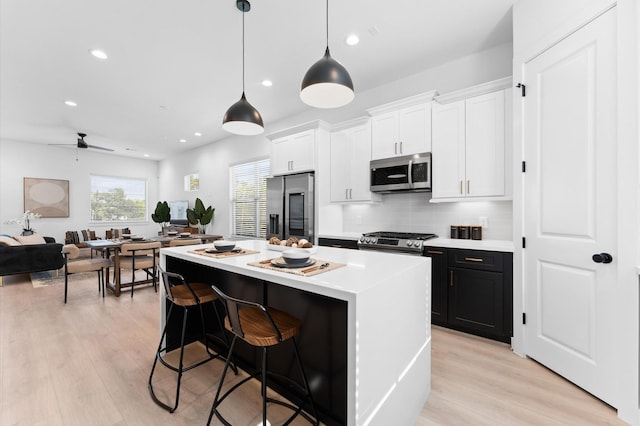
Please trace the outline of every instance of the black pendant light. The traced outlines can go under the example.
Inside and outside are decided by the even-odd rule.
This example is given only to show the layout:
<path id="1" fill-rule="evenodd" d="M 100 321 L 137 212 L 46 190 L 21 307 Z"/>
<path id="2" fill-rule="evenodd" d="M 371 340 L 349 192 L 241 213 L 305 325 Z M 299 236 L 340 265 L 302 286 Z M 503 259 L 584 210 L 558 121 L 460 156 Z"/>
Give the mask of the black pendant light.
<path id="1" fill-rule="evenodd" d="M 242 18 L 242 82 L 243 90 L 240 100 L 233 104 L 226 112 L 223 118 L 223 129 L 231 133 L 242 135 L 256 135 L 264 132 L 264 126 L 262 118 L 259 112 L 246 100 L 245 91 L 245 65 L 244 14 L 250 10 L 250 4 L 248 0 L 236 0 L 236 7 L 243 13 Z"/>
<path id="2" fill-rule="evenodd" d="M 328 44 L 328 0 L 326 2 L 326 34 L 327 40 L 326 50 L 324 56 L 309 68 L 302 81 L 300 96 L 303 102 L 311 106 L 319 108 L 335 108 L 343 106 L 351 102 L 354 97 L 354 92 L 352 80 L 348 72 L 343 65 L 331 57 Z"/>

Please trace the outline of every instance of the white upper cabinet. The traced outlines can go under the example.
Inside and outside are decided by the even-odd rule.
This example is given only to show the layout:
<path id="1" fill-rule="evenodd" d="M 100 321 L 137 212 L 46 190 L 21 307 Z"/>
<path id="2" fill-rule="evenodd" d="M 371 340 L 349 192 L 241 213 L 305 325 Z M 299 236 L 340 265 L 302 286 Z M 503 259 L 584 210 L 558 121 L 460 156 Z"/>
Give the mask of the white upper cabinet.
<path id="1" fill-rule="evenodd" d="M 340 126 L 331 133 L 330 149 L 331 163 L 331 202 L 343 202 L 370 201 L 379 199 L 379 194 L 371 194 L 370 187 L 371 132 L 369 120 L 360 119 Z"/>
<path id="2" fill-rule="evenodd" d="M 371 159 L 380 159 L 426 152 L 431 152 L 431 102 L 436 92 L 429 92 L 367 110 L 372 117 L 371 124 L 372 143 L 371 148 Z"/>
<path id="3" fill-rule="evenodd" d="M 432 201 L 441 201 L 476 198 L 505 198 L 510 196 L 510 182 L 506 181 L 510 173 L 505 173 L 508 158 L 510 153 L 505 142 L 509 136 L 504 123 L 510 110 L 505 107 L 505 90 L 495 90 L 488 93 L 459 100 L 461 92 L 443 97 L 434 103 L 432 110 L 432 145 L 433 179 Z M 487 90 L 510 83 L 511 78 L 477 87 L 476 91 Z M 473 89 L 467 89 L 467 93 L 474 93 Z"/>
<path id="4" fill-rule="evenodd" d="M 272 175 L 280 175 L 300 172 L 311 171 L 315 170 L 315 130 L 311 129 L 289 135 L 276 138 L 272 140 L 271 161 L 271 171 Z"/>

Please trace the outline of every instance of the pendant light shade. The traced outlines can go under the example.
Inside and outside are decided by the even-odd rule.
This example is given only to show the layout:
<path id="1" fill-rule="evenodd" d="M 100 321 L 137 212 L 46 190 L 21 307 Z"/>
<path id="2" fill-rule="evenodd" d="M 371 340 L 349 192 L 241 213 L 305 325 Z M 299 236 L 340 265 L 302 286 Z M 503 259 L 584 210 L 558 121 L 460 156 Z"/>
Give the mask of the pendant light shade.
<path id="1" fill-rule="evenodd" d="M 324 56 L 309 68 L 302 81 L 300 96 L 303 102 L 311 106 L 319 108 L 335 108 L 343 106 L 351 102 L 354 98 L 354 92 L 353 83 L 349 74 L 345 67 L 337 61 L 331 57 L 328 44 L 328 0 L 327 1 L 326 14 L 327 12 L 326 21 L 327 45 Z"/>
<path id="2" fill-rule="evenodd" d="M 250 10 L 250 3 L 246 0 L 236 0 L 236 6 L 243 13 L 242 24 L 242 47 L 243 45 L 242 56 L 243 60 L 242 65 L 242 83 L 243 89 L 241 98 L 235 103 L 228 108 L 223 118 L 223 129 L 231 133 L 241 135 L 256 135 L 264 132 L 264 126 L 262 118 L 258 110 L 247 101 L 244 90 L 244 82 L 245 78 L 244 73 L 244 51 L 245 47 L 244 38 L 244 14 Z"/>
<path id="3" fill-rule="evenodd" d="M 245 94 L 243 91 L 241 98 L 228 109 L 225 114 L 223 120 L 223 129 L 231 133 L 242 135 L 256 135 L 262 133 L 264 130 L 264 126 L 262 118 L 259 112 L 246 100 Z"/>

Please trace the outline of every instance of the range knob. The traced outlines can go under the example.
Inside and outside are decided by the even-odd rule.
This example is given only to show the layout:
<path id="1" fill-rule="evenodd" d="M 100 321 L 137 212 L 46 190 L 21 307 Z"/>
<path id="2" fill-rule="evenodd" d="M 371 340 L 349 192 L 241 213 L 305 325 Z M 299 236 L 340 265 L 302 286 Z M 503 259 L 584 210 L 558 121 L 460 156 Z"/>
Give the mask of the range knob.
<path id="1" fill-rule="evenodd" d="M 414 240 L 408 240 L 406 243 L 407 246 L 410 247 L 412 246 L 414 242 L 412 241 Z"/>
<path id="2" fill-rule="evenodd" d="M 364 243 L 366 239 L 365 238 L 363 235 L 361 238 L 360 236 L 360 242 Z"/>

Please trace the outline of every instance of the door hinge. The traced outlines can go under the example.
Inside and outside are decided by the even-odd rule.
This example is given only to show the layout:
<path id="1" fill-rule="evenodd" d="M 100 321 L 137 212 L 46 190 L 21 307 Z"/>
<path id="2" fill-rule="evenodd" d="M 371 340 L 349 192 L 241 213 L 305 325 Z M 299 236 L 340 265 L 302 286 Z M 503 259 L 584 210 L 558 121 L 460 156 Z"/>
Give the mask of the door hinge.
<path id="1" fill-rule="evenodd" d="M 522 161 L 522 173 L 525 173 L 526 171 L 526 161 Z"/>
<path id="2" fill-rule="evenodd" d="M 524 97 L 526 96 L 526 86 L 524 84 L 520 83 L 519 82 L 516 86 L 517 88 L 521 88 L 521 96 Z"/>
<path id="3" fill-rule="evenodd" d="M 525 325 L 526 325 L 526 313 L 523 312 L 522 315 L 522 324 Z"/>
<path id="4" fill-rule="evenodd" d="M 522 239 L 522 247 L 523 249 L 526 248 L 526 237 L 523 236 Z"/>

